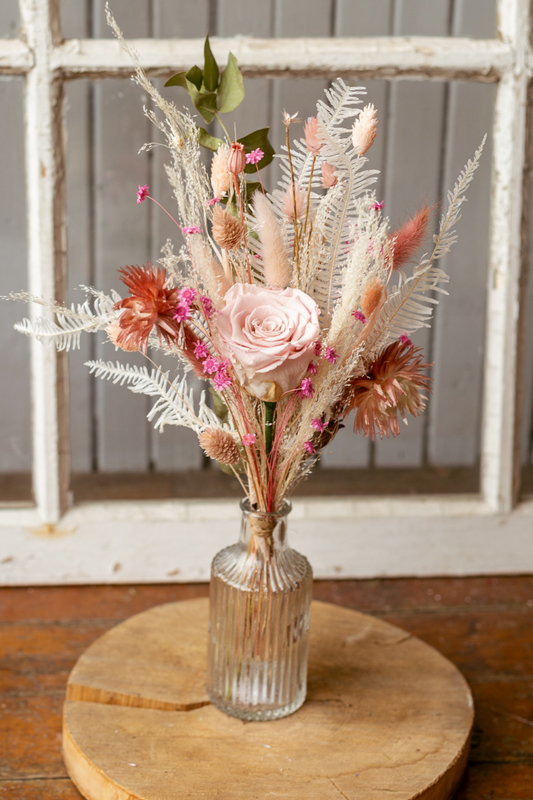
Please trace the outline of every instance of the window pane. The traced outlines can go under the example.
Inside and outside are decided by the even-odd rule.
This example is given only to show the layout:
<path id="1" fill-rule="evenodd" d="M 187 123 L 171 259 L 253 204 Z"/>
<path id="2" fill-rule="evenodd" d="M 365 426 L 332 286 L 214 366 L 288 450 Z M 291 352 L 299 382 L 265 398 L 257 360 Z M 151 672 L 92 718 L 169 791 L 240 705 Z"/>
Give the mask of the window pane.
<path id="1" fill-rule="evenodd" d="M 531 498 L 533 494 L 533 257 L 530 243 L 530 254 L 528 275 L 526 277 L 527 284 L 522 288 L 525 293 L 523 312 L 524 316 L 523 343 L 524 347 L 521 379 L 523 383 L 523 396 L 522 400 L 520 438 L 522 471 L 521 490 L 521 496 Z M 531 243 L 533 232 L 533 210 L 532 208 L 529 223 L 529 237 Z M 533 177 L 530 177 L 530 192 L 533 191 Z"/>
<path id="2" fill-rule="evenodd" d="M 20 303 L 3 301 L 0 319 L 2 343 L 0 350 L 0 373 L 2 377 L 2 400 L 0 418 L 0 501 L 12 501 L 31 500 L 31 436 L 29 340 L 13 329 L 14 323 L 28 316 L 28 307 Z M 0 116 L 0 179 L 2 186 L 10 188 L 0 194 L 0 240 L 2 244 L 2 257 L 0 261 L 0 296 L 27 289 L 27 264 L 25 186 L 23 139 L 23 94 L 24 82 L 22 78 L 8 78 L 0 81 L 0 106 L 10 111 Z"/>
<path id="3" fill-rule="evenodd" d="M 344 494 L 350 484 L 354 491 L 429 491 L 474 491 L 478 488 L 491 159 L 490 138 L 458 228 L 459 240 L 441 266 L 451 275 L 450 295 L 438 306 L 433 329 L 418 331 L 414 342 L 424 349 L 425 361 L 433 363 L 434 392 L 423 416 L 411 419 L 398 438 L 373 443 L 351 432 L 351 421 L 328 448 L 316 477 L 302 485 L 302 492 L 317 491 L 315 481 L 322 481 L 322 491 Z M 132 82 L 108 80 L 100 82 L 80 81 L 68 84 L 68 136 L 67 193 L 69 276 L 72 300 L 82 298 L 73 288 L 81 283 L 122 290 L 115 271 L 122 266 L 156 260 L 161 246 L 169 236 L 177 245 L 181 236 L 167 216 L 153 205 L 134 203 L 137 184 L 149 183 L 152 193 L 171 213 L 175 203 L 164 172 L 165 150 L 161 147 L 137 156 L 141 144 L 158 138 L 141 113 L 146 99 Z M 371 167 L 383 170 L 376 191 L 394 228 L 425 201 L 433 207 L 445 194 L 492 124 L 494 89 L 493 85 L 457 82 L 373 81 L 368 84 L 368 100 L 378 107 L 379 135 L 368 155 Z M 115 489 L 123 496 L 135 485 L 140 492 L 232 492 L 220 473 L 205 473 L 201 489 L 193 481 L 177 483 L 172 474 L 183 469 L 212 470 L 212 464 L 204 464 L 193 433 L 177 428 L 156 435 L 145 419 L 149 400 L 90 377 L 82 363 L 89 358 L 117 359 L 113 347 L 91 336 L 84 340 L 82 352 L 71 355 L 71 419 L 73 470 L 77 474 L 115 472 Z M 246 80 L 246 101 L 226 122 L 232 131 L 235 122 L 239 136 L 270 124 L 273 144 L 278 152 L 285 136 L 279 109 L 297 112 L 303 120 L 312 114 L 326 84 L 321 80 Z M 280 170 L 275 164 L 264 173 L 267 188 L 275 188 Z M 92 487 L 97 492 L 111 492 L 110 485 L 94 477 Z M 178 102 L 185 102 L 186 93 L 176 88 L 164 91 Z M 441 209 L 435 207 L 432 225 L 436 229 Z M 137 473 L 136 484 L 119 473 Z M 79 494 L 87 491 L 87 482 L 77 482 Z M 299 137 L 302 128 L 294 125 L 290 132 Z M 133 363 L 135 359 L 119 354 L 119 360 Z M 159 476 L 150 484 L 149 471 Z"/>
<path id="4" fill-rule="evenodd" d="M 207 32 L 214 36 L 295 37 L 359 36 L 414 35 L 463 36 L 477 38 L 492 38 L 496 36 L 496 0 L 405 0 L 323 0 L 306 0 L 305 7 L 293 0 L 202 0 L 192 3 L 186 0 L 114 0 L 111 10 L 127 38 L 203 38 Z M 104 4 L 93 0 L 61 0 L 62 30 L 65 38 L 83 37 L 110 38 L 112 34 L 105 24 Z"/>
<path id="5" fill-rule="evenodd" d="M 0 7 L 0 38 L 16 38 L 19 32 L 20 20 L 18 4 L 18 0 L 2 0 Z"/>

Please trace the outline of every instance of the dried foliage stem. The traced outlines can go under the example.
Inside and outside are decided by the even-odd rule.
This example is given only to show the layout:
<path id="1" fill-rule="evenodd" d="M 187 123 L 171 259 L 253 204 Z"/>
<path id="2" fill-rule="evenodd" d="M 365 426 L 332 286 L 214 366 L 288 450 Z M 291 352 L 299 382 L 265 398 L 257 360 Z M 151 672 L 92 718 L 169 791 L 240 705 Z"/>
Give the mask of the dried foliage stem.
<path id="1" fill-rule="evenodd" d="M 289 133 L 289 125 L 286 125 L 286 144 L 288 160 L 290 170 L 292 191 L 293 206 L 294 220 L 293 218 L 294 230 L 293 257 L 296 264 L 297 274 L 297 281 L 298 289 L 300 286 L 300 274 L 299 253 L 299 249 L 298 245 L 299 241 L 298 226 L 297 203 L 296 194 L 296 185 L 293 166 Z"/>
<path id="2" fill-rule="evenodd" d="M 309 217 L 310 201 L 312 185 L 312 181 L 316 162 L 316 155 L 314 155 L 311 167 L 307 194 L 306 211 L 304 225 L 302 231 L 302 239 L 304 238 L 307 230 L 308 218 Z M 310 228 L 308 240 L 310 239 L 311 235 L 311 230 Z"/>
<path id="3" fill-rule="evenodd" d="M 243 237 L 248 277 L 249 284 L 252 284 L 252 279 L 247 240 L 245 219 L 239 184 L 239 178 L 236 173 L 234 176 L 234 181 L 235 191 L 238 199 L 239 209 L 243 231 Z"/>

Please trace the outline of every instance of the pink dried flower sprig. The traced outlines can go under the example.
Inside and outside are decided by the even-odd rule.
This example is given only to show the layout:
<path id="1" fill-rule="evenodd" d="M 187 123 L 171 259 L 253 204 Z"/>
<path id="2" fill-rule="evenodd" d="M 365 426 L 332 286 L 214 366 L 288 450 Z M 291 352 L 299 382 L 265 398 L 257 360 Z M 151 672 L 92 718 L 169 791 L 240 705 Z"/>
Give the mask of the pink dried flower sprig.
<path id="1" fill-rule="evenodd" d="M 298 392 L 301 397 L 306 398 L 311 398 L 314 393 L 314 386 L 312 380 L 308 378 L 304 378 L 299 388 Z"/>
<path id="2" fill-rule="evenodd" d="M 243 437 L 242 441 L 244 446 L 250 446 L 254 444 L 255 443 L 256 435 L 253 433 L 248 433 L 243 436 Z"/>
<path id="3" fill-rule="evenodd" d="M 308 455 L 312 455 L 317 453 L 315 452 L 317 452 L 311 440 L 309 440 L 304 443 L 305 452 L 306 451 Z"/>
<path id="4" fill-rule="evenodd" d="M 338 359 L 339 357 L 334 348 L 330 346 L 326 347 L 325 355 L 324 356 L 327 361 L 334 365 Z"/>
<path id="5" fill-rule="evenodd" d="M 194 355 L 199 359 L 204 359 L 209 356 L 209 352 L 206 344 L 198 340 L 194 346 Z"/>
<path id="6" fill-rule="evenodd" d="M 315 430 L 319 432 L 323 432 L 324 431 L 326 426 L 325 425 L 320 419 L 316 418 L 311 420 L 311 424 L 314 430 Z"/>
<path id="7" fill-rule="evenodd" d="M 264 158 L 264 152 L 260 148 L 256 148 L 258 149 L 252 151 L 246 155 L 246 164 L 250 164 L 255 165 Z"/>
<path id="8" fill-rule="evenodd" d="M 138 185 L 137 198 L 137 204 L 139 204 L 143 202 L 148 196 L 149 198 L 149 186 L 147 185 Z"/>

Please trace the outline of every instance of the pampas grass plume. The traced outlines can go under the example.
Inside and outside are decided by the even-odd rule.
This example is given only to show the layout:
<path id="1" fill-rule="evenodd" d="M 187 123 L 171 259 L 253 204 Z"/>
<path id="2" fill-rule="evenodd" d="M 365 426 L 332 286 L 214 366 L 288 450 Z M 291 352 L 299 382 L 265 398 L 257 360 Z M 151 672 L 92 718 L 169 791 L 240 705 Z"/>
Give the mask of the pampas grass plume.
<path id="1" fill-rule="evenodd" d="M 265 279 L 267 284 L 274 288 L 284 288 L 289 283 L 291 276 L 291 267 L 281 232 L 274 212 L 270 203 L 264 195 L 257 192 L 254 199 L 254 206 L 255 216 L 258 223 L 258 233 L 262 246 L 262 255 Z"/>

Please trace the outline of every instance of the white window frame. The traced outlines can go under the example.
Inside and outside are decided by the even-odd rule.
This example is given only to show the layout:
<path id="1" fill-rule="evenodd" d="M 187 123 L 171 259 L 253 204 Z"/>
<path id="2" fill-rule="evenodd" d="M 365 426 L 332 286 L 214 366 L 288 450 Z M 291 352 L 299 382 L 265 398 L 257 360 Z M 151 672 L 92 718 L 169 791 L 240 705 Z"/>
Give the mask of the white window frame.
<path id="1" fill-rule="evenodd" d="M 521 393 L 520 312 L 520 275 L 528 267 L 525 243 L 527 178 L 526 144 L 530 110 L 528 91 L 533 67 L 530 0 L 498 0 L 498 39 L 483 40 L 435 37 L 288 39 L 219 38 L 213 41 L 214 54 L 223 62 L 231 48 L 246 77 L 342 77 L 430 80 L 466 80 L 497 83 L 493 130 L 492 203 L 488 280 L 480 495 L 367 498 L 313 498 L 296 500 L 292 518 L 298 547 L 309 555 L 318 577 L 485 574 L 533 571 L 533 501 L 516 503 L 520 463 L 517 431 Z M 207 580 L 210 559 L 217 548 L 234 540 L 239 512 L 235 500 L 90 503 L 68 509 L 69 478 L 66 357 L 31 340 L 34 508 L 0 507 L 0 583 L 13 584 L 132 582 Z M 25 133 L 30 293 L 62 297 L 65 280 L 64 156 L 62 100 L 64 81 L 79 78 L 130 77 L 133 65 L 115 40 L 60 40 L 59 0 L 20 0 L 22 31 L 18 40 L 0 40 L 0 73 L 26 76 Z M 200 57 L 203 41 L 148 39 L 133 42 L 147 73 L 154 78 L 187 68 Z"/>

